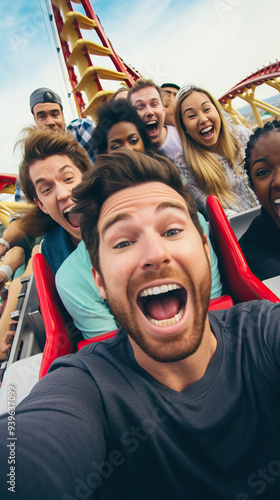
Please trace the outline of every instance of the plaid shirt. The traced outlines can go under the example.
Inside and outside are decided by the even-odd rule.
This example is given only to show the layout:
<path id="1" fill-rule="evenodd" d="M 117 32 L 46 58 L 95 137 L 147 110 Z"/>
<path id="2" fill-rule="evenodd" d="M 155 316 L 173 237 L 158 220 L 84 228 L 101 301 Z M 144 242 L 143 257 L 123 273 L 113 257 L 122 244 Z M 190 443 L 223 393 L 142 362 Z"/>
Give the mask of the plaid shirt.
<path id="1" fill-rule="evenodd" d="M 95 160 L 95 156 L 93 146 L 90 141 L 94 128 L 94 122 L 90 119 L 86 118 L 84 119 L 75 119 L 71 121 L 67 127 L 67 129 L 73 136 L 80 145 L 85 148 L 93 164 Z"/>

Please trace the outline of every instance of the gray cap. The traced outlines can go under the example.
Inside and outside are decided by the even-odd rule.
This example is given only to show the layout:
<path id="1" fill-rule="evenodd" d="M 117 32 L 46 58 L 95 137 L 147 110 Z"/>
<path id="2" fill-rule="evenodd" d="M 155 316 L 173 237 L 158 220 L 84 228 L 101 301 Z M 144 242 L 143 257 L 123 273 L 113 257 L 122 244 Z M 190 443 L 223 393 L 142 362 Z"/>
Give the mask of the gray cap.
<path id="1" fill-rule="evenodd" d="M 63 111 L 62 102 L 60 96 L 54 92 L 50 89 L 46 88 L 38 88 L 31 94 L 30 99 L 30 106 L 32 114 L 33 112 L 33 108 L 36 104 L 41 103 L 58 103 Z"/>

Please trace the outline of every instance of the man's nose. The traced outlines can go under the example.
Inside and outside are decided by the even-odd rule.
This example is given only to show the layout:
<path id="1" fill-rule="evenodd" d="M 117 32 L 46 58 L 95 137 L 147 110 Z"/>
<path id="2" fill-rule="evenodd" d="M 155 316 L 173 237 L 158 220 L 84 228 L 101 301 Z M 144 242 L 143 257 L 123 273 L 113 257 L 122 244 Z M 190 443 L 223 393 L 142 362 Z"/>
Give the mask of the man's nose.
<path id="1" fill-rule="evenodd" d="M 143 238 L 142 244 L 143 254 L 142 259 L 141 266 L 143 270 L 149 270 L 158 269 L 162 266 L 168 265 L 171 260 L 168 249 L 163 237 L 159 235 L 147 235 L 147 237 Z"/>
<path id="2" fill-rule="evenodd" d="M 152 116 L 154 113 L 153 108 L 149 105 L 147 105 L 146 108 L 146 115 L 148 116 Z"/>
<path id="3" fill-rule="evenodd" d="M 68 185 L 64 184 L 58 184 L 56 188 L 57 195 L 57 199 L 60 200 L 68 198 L 70 195 L 71 197 L 71 192 L 72 192 Z"/>
<path id="4" fill-rule="evenodd" d="M 45 126 L 50 127 L 48 128 L 53 128 L 55 127 L 55 123 L 56 123 L 53 117 L 49 115 L 46 118 L 45 122 Z"/>

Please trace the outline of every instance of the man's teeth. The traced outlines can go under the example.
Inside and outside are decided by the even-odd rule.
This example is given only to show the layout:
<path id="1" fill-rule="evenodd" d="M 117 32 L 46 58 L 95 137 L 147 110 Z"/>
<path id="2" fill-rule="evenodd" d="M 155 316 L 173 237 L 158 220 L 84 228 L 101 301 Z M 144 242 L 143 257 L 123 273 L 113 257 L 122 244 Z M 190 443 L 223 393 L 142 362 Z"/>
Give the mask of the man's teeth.
<path id="1" fill-rule="evenodd" d="M 144 297 L 153 295 L 157 295 L 161 294 L 166 293 L 172 290 L 180 289 L 181 287 L 176 284 L 169 284 L 167 285 L 163 285 L 159 287 L 155 287 L 146 289 L 144 290 L 140 293 L 140 297 Z"/>
<path id="2" fill-rule="evenodd" d="M 175 324 L 180 321 L 183 315 L 184 311 L 184 307 L 181 307 L 178 313 L 172 318 L 161 320 L 156 320 L 148 315 L 146 316 L 149 321 L 153 324 L 157 326 L 163 327 L 167 327 Z"/>
<path id="3" fill-rule="evenodd" d="M 147 127 L 148 126 L 155 125 L 157 124 L 157 121 L 155 120 L 153 121 L 146 122 Z"/>
<path id="4" fill-rule="evenodd" d="M 212 128 L 212 126 L 208 126 L 210 127 L 207 127 L 201 130 L 201 133 L 205 133 L 209 132 Z"/>
<path id="5" fill-rule="evenodd" d="M 64 217 L 68 220 L 66 221 L 69 221 L 69 215 L 68 217 L 70 210 L 71 212 L 71 210 L 73 206 L 73 205 L 69 207 L 64 210 L 63 213 Z"/>

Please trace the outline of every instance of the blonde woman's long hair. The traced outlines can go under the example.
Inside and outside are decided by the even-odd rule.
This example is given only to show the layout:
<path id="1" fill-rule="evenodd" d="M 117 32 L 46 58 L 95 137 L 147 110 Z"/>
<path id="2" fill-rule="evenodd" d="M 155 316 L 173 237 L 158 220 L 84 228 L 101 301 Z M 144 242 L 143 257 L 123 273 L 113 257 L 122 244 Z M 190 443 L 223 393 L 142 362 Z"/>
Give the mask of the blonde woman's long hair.
<path id="1" fill-rule="evenodd" d="M 186 128 L 183 122 L 181 114 L 181 105 L 184 100 L 194 92 L 204 93 L 215 107 L 219 115 L 221 122 L 221 126 L 218 141 L 219 150 L 222 150 L 225 157 L 227 157 L 236 173 L 240 176 L 240 173 L 236 167 L 235 162 L 242 162 L 242 158 L 240 152 L 240 145 L 236 137 L 229 129 L 221 108 L 217 100 L 207 91 L 201 88 L 195 87 L 189 87 L 185 90 L 179 91 L 179 97 L 176 104 L 175 115 L 176 126 L 182 143 L 184 156 L 188 165 L 192 170 L 199 186 L 203 191 L 218 197 L 223 206 L 227 201 L 234 202 L 234 197 L 230 189 L 224 172 L 218 159 L 208 150 L 198 143 L 188 134 L 186 134 Z"/>

